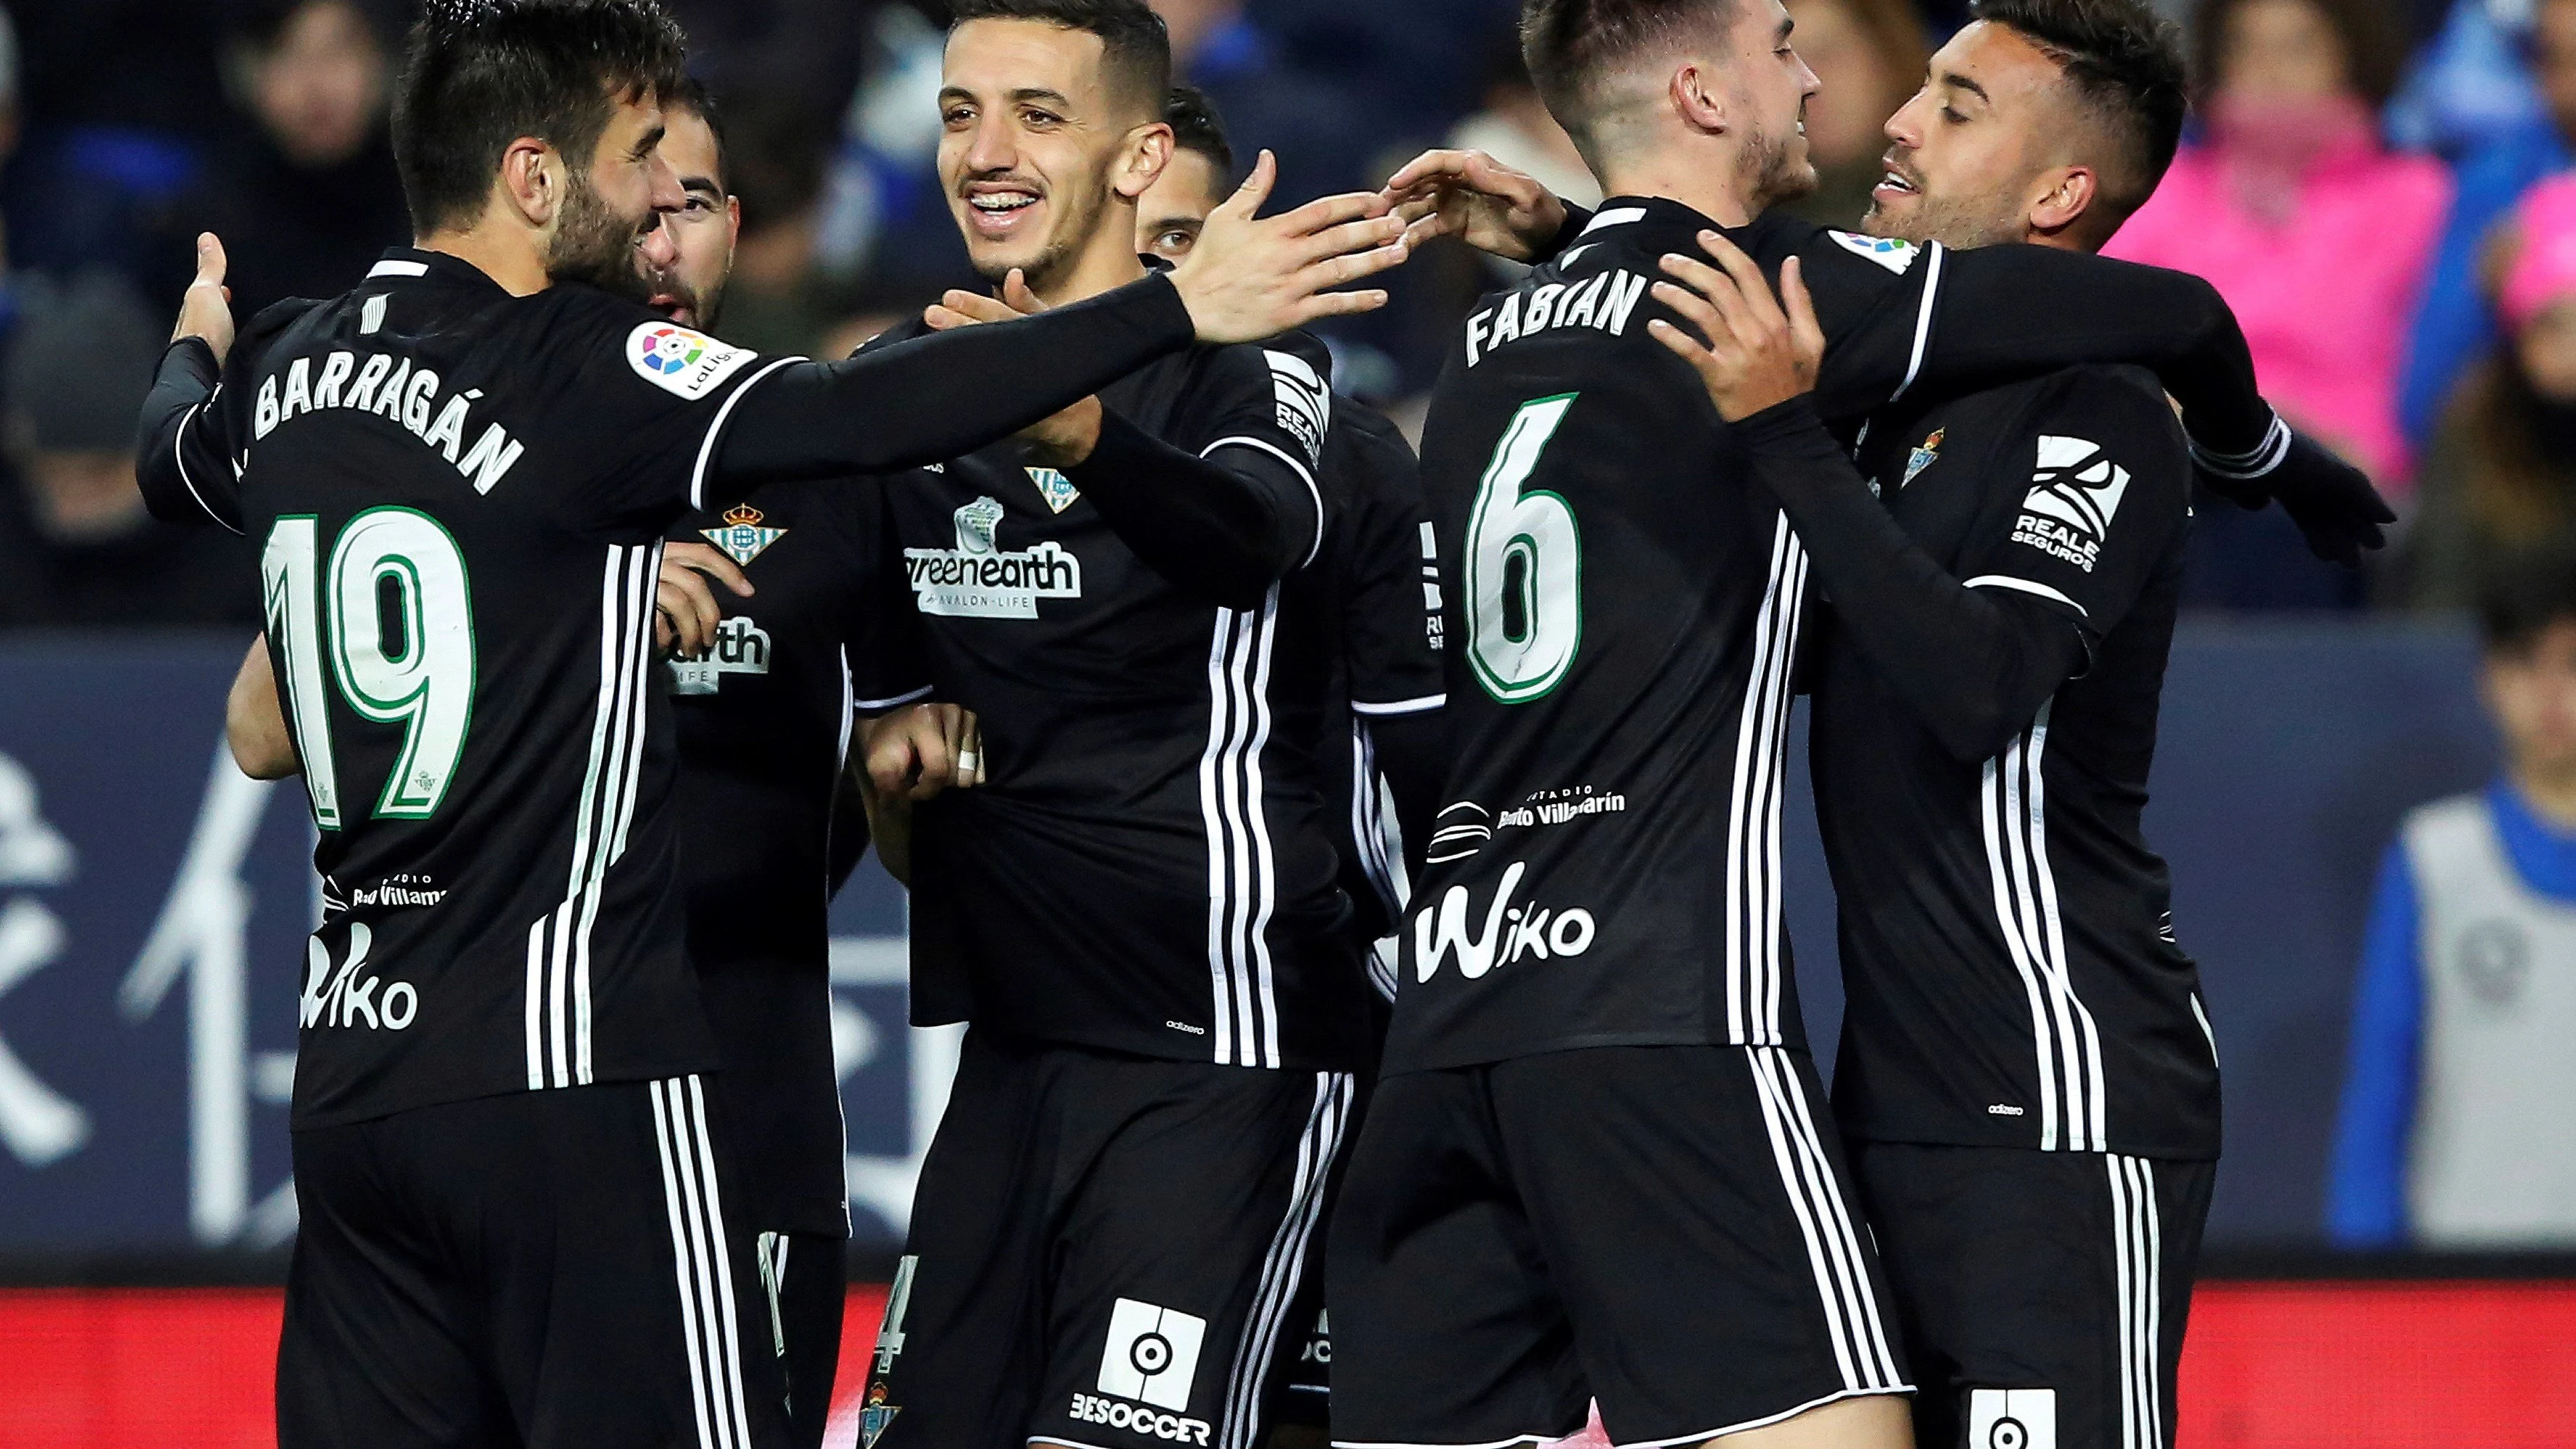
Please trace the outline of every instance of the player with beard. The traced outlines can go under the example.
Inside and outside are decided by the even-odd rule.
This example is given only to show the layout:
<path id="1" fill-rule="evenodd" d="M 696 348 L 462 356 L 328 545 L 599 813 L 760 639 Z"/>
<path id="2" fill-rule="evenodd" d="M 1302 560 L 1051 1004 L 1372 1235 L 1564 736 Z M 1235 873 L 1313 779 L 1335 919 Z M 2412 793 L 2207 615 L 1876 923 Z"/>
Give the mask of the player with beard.
<path id="1" fill-rule="evenodd" d="M 1820 592 L 1810 761 L 1836 894 L 1847 1002 L 1833 1098 L 1917 1373 L 1916 1442 L 1928 1449 L 2004 1442 L 2125 1449 L 2174 1443 L 2175 1374 L 2220 1141 L 2218 1063 L 2193 964 L 2173 938 L 2168 871 L 2140 834 L 2163 673 L 2181 588 L 2191 458 L 2153 377 L 2132 369 L 2075 368 L 1983 391 L 1924 391 L 1875 415 L 1855 469 L 1803 395 L 1822 341 L 1794 285 L 1784 313 L 1768 294 L 1721 289 L 1693 319 L 1716 348 L 1678 339 L 1805 545 Z M 1962 248 L 2010 242 L 2092 251 L 2152 192 L 2174 150 L 2186 109 L 2185 68 L 2172 28 L 2136 0 L 1982 0 L 1887 129 L 1892 143 L 1865 232 Z"/>
<path id="2" fill-rule="evenodd" d="M 889 481 L 885 497 L 912 583 L 933 696 L 974 711 L 984 784 L 919 804 L 911 824 L 914 1020 L 970 1023 L 950 1101 L 924 1165 L 862 1412 L 874 1449 L 1185 1443 L 1253 1449 L 1273 1423 L 1274 1366 L 1298 1351 L 1292 1316 L 1360 1071 L 1372 1057 L 1369 988 L 1316 759 L 1342 624 L 1324 551 L 1338 522 L 1317 468 L 1331 408 L 1321 347 L 1293 336 L 1194 352 L 1143 367 L 1024 437 Z M 946 42 L 939 172 L 973 261 L 1004 292 L 983 313 L 1070 304 L 1139 277 L 1138 200 L 1170 162 L 1168 34 L 1143 0 L 964 0 Z M 881 793 L 896 793 L 912 763 L 878 731 L 869 754 Z M 861 678 L 861 693 L 891 698 L 924 680 Z"/>
<path id="3" fill-rule="evenodd" d="M 2358 474 L 2289 435 L 2255 393 L 2241 335 L 2204 283 L 2037 247 L 1963 252 L 1819 229 L 1763 209 L 1813 184 L 1796 118 L 1814 86 L 1777 4 L 1718 0 L 1534 0 L 1524 8 L 1524 51 L 1541 94 L 1613 194 L 1562 254 L 1472 313 L 1433 400 L 1423 470 L 1453 602 L 1448 625 L 1453 769 L 1405 948 L 1384 1074 L 1331 1235 L 1335 1436 L 1341 1444 L 1468 1445 L 1541 1441 L 1575 1431 L 1595 1398 L 1613 1442 L 1892 1445 L 1909 1440 L 1895 1323 L 1802 1042 L 1780 909 L 1778 825 L 1790 681 L 1812 564 L 1739 435 L 1671 347 L 1709 304 L 1657 276 L 1758 288 L 1773 270 L 1812 286 L 1825 348 L 1813 406 L 1849 422 L 1911 389 L 2095 358 L 2156 361 L 2205 437 L 2246 458 L 2232 463 L 2364 515 L 2377 503 Z M 1481 159 L 1432 155 L 1393 182 L 1427 232 L 1551 230 L 1539 203 L 1478 178 Z"/>
<path id="4" fill-rule="evenodd" d="M 278 1390 L 280 1444 L 506 1441 L 565 1445 L 781 1442 L 774 1360 L 740 1348 L 765 1328 L 729 1231 L 730 1140 L 709 1117 L 703 1074 L 717 1065 L 680 934 L 668 706 L 649 684 L 656 561 L 663 529 L 712 489 L 899 465 L 1007 433 L 1194 337 L 1254 337 L 1375 298 L 1318 298 L 1317 289 L 1400 259 L 1400 248 L 1348 256 L 1391 230 L 1353 200 L 1253 223 L 1251 193 L 1232 204 L 1188 268 L 1086 306 L 838 364 L 756 359 L 646 309 L 636 258 L 671 265 L 659 214 L 680 206 L 656 98 L 680 84 L 681 34 L 651 0 L 434 4 L 414 30 L 397 101 L 394 142 L 421 245 L 395 249 L 348 295 L 269 308 L 235 341 L 211 236 L 142 420 L 138 475 L 154 512 L 262 536 L 271 652 L 319 832 L 325 916 L 309 947 L 292 1125 L 302 1222 L 288 1288 Z"/>

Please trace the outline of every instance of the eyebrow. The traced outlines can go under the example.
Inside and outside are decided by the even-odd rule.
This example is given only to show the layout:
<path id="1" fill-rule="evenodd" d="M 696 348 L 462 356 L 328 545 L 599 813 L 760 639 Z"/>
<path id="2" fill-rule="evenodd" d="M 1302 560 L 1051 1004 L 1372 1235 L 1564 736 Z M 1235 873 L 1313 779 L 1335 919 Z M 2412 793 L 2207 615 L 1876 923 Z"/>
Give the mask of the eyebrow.
<path id="1" fill-rule="evenodd" d="M 639 141 L 632 154 L 638 158 L 646 156 L 656 150 L 667 135 L 667 125 L 655 125 Z"/>
<path id="2" fill-rule="evenodd" d="M 719 179 L 706 176 L 690 176 L 681 178 L 681 186 L 684 191 L 694 193 L 702 193 L 720 200 L 725 194 L 724 187 Z"/>
<path id="3" fill-rule="evenodd" d="M 1991 96 L 1982 85 L 1970 78 L 1955 72 L 1941 72 L 1938 78 L 1941 84 L 1966 91 L 1991 104 Z"/>

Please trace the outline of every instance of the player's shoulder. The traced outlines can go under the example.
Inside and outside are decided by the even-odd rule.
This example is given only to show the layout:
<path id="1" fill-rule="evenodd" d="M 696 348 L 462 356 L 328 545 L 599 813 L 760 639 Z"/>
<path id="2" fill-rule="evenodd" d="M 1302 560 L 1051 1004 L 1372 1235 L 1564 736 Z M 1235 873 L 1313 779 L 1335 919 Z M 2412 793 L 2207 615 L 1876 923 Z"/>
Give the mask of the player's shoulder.
<path id="1" fill-rule="evenodd" d="M 688 404 L 714 395 L 760 360 L 759 354 L 695 328 L 684 326 L 639 303 L 587 285 L 565 282 L 535 295 L 519 313 L 514 334 L 528 341 L 519 352 L 524 364 L 562 375 L 631 379 L 649 390 L 635 396 L 651 399 L 656 394 Z"/>
<path id="2" fill-rule="evenodd" d="M 2030 384 L 2035 425 L 2062 427 L 2089 426 L 2138 454 L 2141 463 L 2166 463 L 2188 469 L 2188 447 L 2185 435 L 2157 376 L 2146 368 L 2129 365 L 2084 365 L 2061 369 Z"/>

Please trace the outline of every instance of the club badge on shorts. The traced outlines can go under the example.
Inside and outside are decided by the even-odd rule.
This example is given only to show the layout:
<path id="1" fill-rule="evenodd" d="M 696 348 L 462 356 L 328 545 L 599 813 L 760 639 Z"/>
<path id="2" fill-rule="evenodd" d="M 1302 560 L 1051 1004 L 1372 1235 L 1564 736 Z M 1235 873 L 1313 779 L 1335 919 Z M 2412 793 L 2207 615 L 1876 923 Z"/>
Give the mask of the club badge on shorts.
<path id="1" fill-rule="evenodd" d="M 1937 428 L 1910 451 L 1900 483 L 1900 488 L 1910 484 L 1917 476 L 1936 461 L 1946 433 L 1946 428 Z"/>
<path id="2" fill-rule="evenodd" d="M 860 1414 L 860 1449 L 874 1449 L 881 1436 L 901 1411 L 900 1407 L 886 1403 L 887 1387 L 882 1380 L 871 1385 Z"/>
<path id="3" fill-rule="evenodd" d="M 1060 514 L 1080 497 L 1078 489 L 1061 471 L 1051 468 L 1027 467 L 1026 472 L 1044 500 L 1054 513 Z"/>
<path id="4" fill-rule="evenodd" d="M 763 526 L 764 514 L 747 504 L 738 504 L 723 515 L 724 527 L 701 530 L 702 535 L 739 565 L 746 568 L 765 550 L 784 536 L 788 529 Z"/>

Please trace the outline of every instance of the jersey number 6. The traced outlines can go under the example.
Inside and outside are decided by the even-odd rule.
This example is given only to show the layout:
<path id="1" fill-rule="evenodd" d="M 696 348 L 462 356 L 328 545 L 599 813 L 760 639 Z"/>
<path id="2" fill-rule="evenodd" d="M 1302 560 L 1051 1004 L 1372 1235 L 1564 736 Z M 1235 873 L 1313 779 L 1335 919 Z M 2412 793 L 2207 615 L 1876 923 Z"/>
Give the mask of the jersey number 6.
<path id="1" fill-rule="evenodd" d="M 476 674 L 469 587 L 462 555 L 444 527 L 427 515 L 407 508 L 381 507 L 359 513 L 341 531 L 321 577 L 317 519 L 309 515 L 280 517 L 272 529 L 263 556 L 263 580 L 270 635 L 284 705 L 302 757 L 317 827 L 338 830 L 343 818 L 323 675 L 326 660 L 343 701 L 366 721 L 404 724 L 404 739 L 372 813 L 378 818 L 423 819 L 435 812 L 454 774 L 470 722 Z"/>
<path id="2" fill-rule="evenodd" d="M 1481 686 L 1496 701 L 1508 704 L 1533 701 L 1551 693 L 1570 668 L 1580 641 L 1582 623 L 1580 534 L 1572 508 L 1560 493 L 1524 487 L 1578 395 L 1568 394 L 1528 401 L 1511 418 L 1475 494 L 1465 542 L 1469 657 Z"/>

